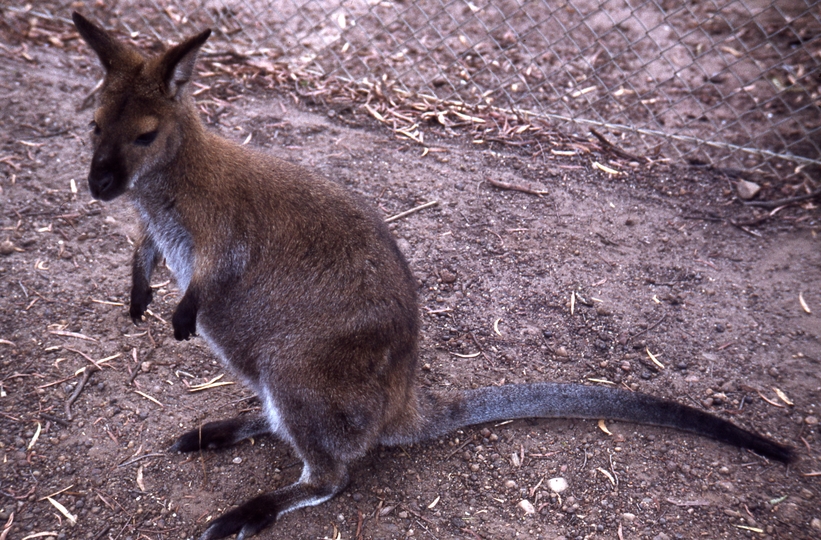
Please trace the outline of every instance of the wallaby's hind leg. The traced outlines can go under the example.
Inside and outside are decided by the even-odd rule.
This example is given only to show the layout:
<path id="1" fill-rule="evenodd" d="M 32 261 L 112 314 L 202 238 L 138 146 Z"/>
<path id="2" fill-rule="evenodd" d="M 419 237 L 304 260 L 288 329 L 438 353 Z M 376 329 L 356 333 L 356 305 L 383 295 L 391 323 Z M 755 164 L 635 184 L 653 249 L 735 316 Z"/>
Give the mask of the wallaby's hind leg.
<path id="1" fill-rule="evenodd" d="M 253 416 L 242 416 L 231 419 L 207 423 L 200 428 L 189 431 L 179 437 L 171 448 L 172 451 L 189 452 L 204 449 L 219 449 L 233 445 L 240 441 L 254 436 L 272 433 L 265 415 L 255 415 Z"/>
<path id="2" fill-rule="evenodd" d="M 237 540 L 242 540 L 255 534 L 272 523 L 283 514 L 302 507 L 320 504 L 328 500 L 343 490 L 348 482 L 347 465 L 326 454 L 310 456 L 305 459 L 301 479 L 290 486 L 253 498 L 216 519 L 198 540 L 216 540 L 237 534 Z"/>

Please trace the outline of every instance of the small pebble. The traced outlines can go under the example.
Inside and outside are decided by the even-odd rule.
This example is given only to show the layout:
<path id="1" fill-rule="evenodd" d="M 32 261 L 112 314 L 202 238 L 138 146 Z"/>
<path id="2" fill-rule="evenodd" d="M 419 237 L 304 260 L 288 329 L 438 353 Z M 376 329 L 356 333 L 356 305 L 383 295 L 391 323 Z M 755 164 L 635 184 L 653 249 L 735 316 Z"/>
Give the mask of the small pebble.
<path id="1" fill-rule="evenodd" d="M 555 493 L 560 493 L 566 490 L 568 486 L 567 480 L 561 477 L 555 477 L 557 478 L 552 478 L 547 481 L 547 485 L 550 490 Z"/>
<path id="2" fill-rule="evenodd" d="M 555 350 L 555 354 L 558 356 L 563 357 L 568 357 L 569 355 L 568 351 L 567 350 L 564 346 L 560 346 Z"/>
<path id="3" fill-rule="evenodd" d="M 5 241 L 0 242 L 0 255 L 8 255 L 14 252 L 15 248 L 14 244 L 8 240 L 3 240 Z"/>
<path id="4" fill-rule="evenodd" d="M 818 417 L 810 415 L 805 418 L 804 421 L 807 425 L 814 426 L 818 425 L 819 421 Z"/>
<path id="5" fill-rule="evenodd" d="M 744 200 L 749 200 L 753 198 L 757 195 L 761 188 L 757 183 L 744 180 L 740 180 L 737 185 L 737 192 L 739 197 Z"/>
<path id="6" fill-rule="evenodd" d="M 719 481 L 716 485 L 718 486 L 720 490 L 728 493 L 731 492 L 735 491 L 735 487 L 733 483 L 728 481 Z"/>
<path id="7" fill-rule="evenodd" d="M 443 269 L 439 272 L 443 283 L 447 283 L 448 284 L 453 283 L 457 280 L 457 275 L 453 272 L 447 269 Z"/>
<path id="8" fill-rule="evenodd" d="M 518 505 L 522 510 L 524 510 L 526 514 L 535 514 L 536 510 L 532 503 L 525 499 L 521 500 Z"/>

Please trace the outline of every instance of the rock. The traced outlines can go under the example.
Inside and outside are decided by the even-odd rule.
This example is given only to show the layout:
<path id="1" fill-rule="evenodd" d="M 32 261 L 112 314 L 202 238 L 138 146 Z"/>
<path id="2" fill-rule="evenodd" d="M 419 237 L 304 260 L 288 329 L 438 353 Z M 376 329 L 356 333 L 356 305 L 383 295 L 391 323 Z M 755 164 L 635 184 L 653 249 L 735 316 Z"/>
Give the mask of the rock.
<path id="1" fill-rule="evenodd" d="M 729 493 L 735 491 L 735 487 L 733 483 L 728 481 L 720 481 L 715 484 L 719 487 L 721 491 Z"/>
<path id="2" fill-rule="evenodd" d="M 818 417 L 810 415 L 805 418 L 804 421 L 807 425 L 811 426 L 815 426 L 819 424 L 819 420 Z"/>
<path id="3" fill-rule="evenodd" d="M 526 514 L 535 514 L 536 510 L 532 503 L 525 499 L 524 499 L 518 503 L 518 507 L 525 511 Z"/>
<path id="4" fill-rule="evenodd" d="M 776 516 L 781 520 L 787 522 L 798 522 L 801 518 L 801 512 L 799 506 L 792 502 L 783 502 L 785 503 L 778 504 L 775 509 Z"/>
<path id="5" fill-rule="evenodd" d="M 611 310 L 607 307 L 602 304 L 598 303 L 600 304 L 597 304 L 595 309 L 598 316 L 606 317 L 607 316 L 611 316 L 612 314 Z"/>
<path id="6" fill-rule="evenodd" d="M 558 356 L 563 357 L 568 357 L 569 355 L 568 351 L 567 350 L 564 346 L 560 346 L 555 350 L 555 354 Z"/>
<path id="7" fill-rule="evenodd" d="M 555 493 L 560 493 L 566 490 L 568 486 L 567 480 L 561 477 L 555 477 L 557 478 L 552 478 L 547 481 L 547 485 L 550 490 Z"/>
<path id="8" fill-rule="evenodd" d="M 457 278 L 456 274 L 447 269 L 442 269 L 440 272 L 440 277 L 443 283 L 451 284 L 455 282 Z"/>
<path id="9" fill-rule="evenodd" d="M 757 195 L 761 188 L 757 183 L 744 180 L 740 180 L 736 186 L 738 195 L 741 199 L 745 200 L 749 200 L 753 198 Z"/>
<path id="10" fill-rule="evenodd" d="M 506 481 L 505 480 L 504 487 L 507 489 L 513 489 L 517 488 L 517 482 L 511 479 Z"/>
<path id="11" fill-rule="evenodd" d="M 3 240 L 5 241 L 0 242 L 0 255 L 9 255 L 15 251 L 15 247 L 13 243 L 8 240 Z"/>
<path id="12" fill-rule="evenodd" d="M 813 529 L 821 531 L 821 519 L 817 518 L 813 518 L 811 522 L 811 526 Z"/>

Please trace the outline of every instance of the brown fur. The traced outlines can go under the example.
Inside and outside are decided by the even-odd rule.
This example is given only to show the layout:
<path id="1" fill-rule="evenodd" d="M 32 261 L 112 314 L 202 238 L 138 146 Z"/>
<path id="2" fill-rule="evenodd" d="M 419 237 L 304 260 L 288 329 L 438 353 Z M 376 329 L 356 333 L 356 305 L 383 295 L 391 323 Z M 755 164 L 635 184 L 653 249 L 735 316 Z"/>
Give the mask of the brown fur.
<path id="1" fill-rule="evenodd" d="M 176 339 L 187 339 L 198 332 L 205 337 L 219 357 L 259 394 L 265 414 L 210 423 L 179 438 L 173 448 L 184 451 L 227 446 L 254 434 L 273 433 L 289 442 L 305 464 L 300 481 L 251 500 L 213 521 L 200 539 L 253 535 L 286 511 L 326 500 L 346 487 L 349 464 L 378 444 L 401 444 L 441 435 L 457 427 L 505 418 L 540 417 L 614 418 L 661 425 L 691 431 L 789 462 L 792 450 L 698 410 L 648 396 L 598 387 L 542 383 L 506 386 L 440 395 L 423 392 L 416 383 L 419 322 L 414 278 L 381 217 L 360 199 L 337 184 L 300 167 L 239 146 L 205 130 L 187 90 L 198 51 L 210 33 L 206 31 L 150 59 L 75 13 L 74 24 L 107 68 L 99 109 L 95 112 L 94 151 L 88 182 L 92 195 L 106 201 L 125 194 L 139 211 L 142 230 L 134 255 L 130 315 L 138 323 L 151 300 L 150 278 L 155 264 L 164 257 L 184 293 L 171 319 Z"/>

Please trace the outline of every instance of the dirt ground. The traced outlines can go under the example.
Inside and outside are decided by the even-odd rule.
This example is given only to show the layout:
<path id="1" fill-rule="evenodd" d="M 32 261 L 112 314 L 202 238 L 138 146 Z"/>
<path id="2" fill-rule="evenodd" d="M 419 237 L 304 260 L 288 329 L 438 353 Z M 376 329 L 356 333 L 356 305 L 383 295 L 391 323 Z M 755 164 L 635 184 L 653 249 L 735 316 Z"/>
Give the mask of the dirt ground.
<path id="1" fill-rule="evenodd" d="M 535 159 L 522 147 L 470 143 L 458 137 L 429 140 L 431 152 L 378 126 L 361 107 L 309 107 L 289 95 L 230 80 L 197 96 L 215 130 L 318 170 L 357 191 L 390 216 L 432 200 L 438 204 L 394 221 L 391 227 L 418 278 L 423 323 L 421 383 L 439 389 L 546 380 L 618 385 L 699 406 L 796 447 L 802 459 L 791 468 L 694 436 L 651 427 L 608 422 L 609 435 L 592 421 L 523 421 L 464 429 L 445 439 L 413 447 L 377 449 L 356 467 L 348 491 L 326 504 L 290 513 L 258 537 L 291 539 L 422 538 L 655 538 L 811 538 L 821 536 L 821 445 L 818 422 L 821 415 L 821 260 L 819 210 L 813 203 L 785 207 L 773 215 L 754 212 L 737 201 L 732 179 L 707 171 L 657 165 L 622 168 L 630 173 L 614 177 L 590 165 L 610 159 L 578 145 L 559 143 Z M 245 442 L 230 451 L 187 456 L 165 452 L 173 437 L 201 423 L 259 408 L 259 401 L 238 383 L 191 392 L 193 384 L 235 382 L 199 339 L 176 343 L 168 322 L 179 295 L 167 271 L 159 272 L 151 317 L 139 327 L 130 323 L 126 307 L 135 216 L 123 199 L 105 205 L 91 200 L 85 182 L 91 153 L 86 142 L 91 109 L 75 112 L 101 73 L 88 49 L 35 43 L 5 45 L 0 54 L 0 482 L 0 538 L 153 539 L 194 538 L 211 518 L 252 496 L 296 480 L 300 463 L 284 444 L 269 438 Z M 490 180 L 545 189 L 542 196 L 492 186 Z M 553 493 L 548 480 L 564 477 L 568 489 Z M 778 197 L 777 185 L 765 185 L 762 196 Z M 82 383 L 94 362 L 102 368 Z"/>

